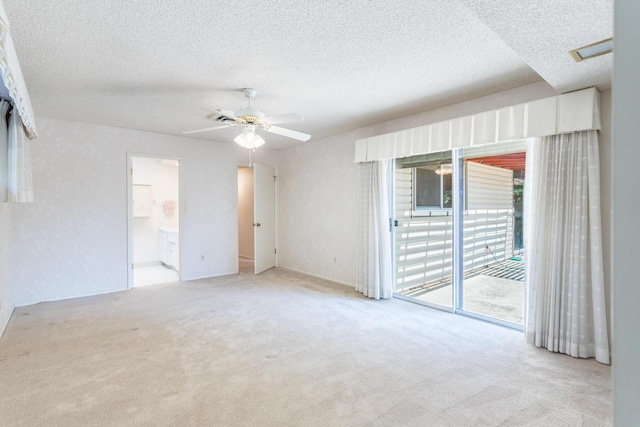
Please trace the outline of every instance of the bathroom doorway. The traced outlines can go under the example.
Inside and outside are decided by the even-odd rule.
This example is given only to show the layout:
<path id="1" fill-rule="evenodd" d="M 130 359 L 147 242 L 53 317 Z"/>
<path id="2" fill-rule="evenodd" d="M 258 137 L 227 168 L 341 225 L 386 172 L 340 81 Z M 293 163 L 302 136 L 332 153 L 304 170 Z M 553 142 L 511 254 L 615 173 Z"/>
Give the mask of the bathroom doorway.
<path id="1" fill-rule="evenodd" d="M 180 281 L 180 159 L 174 158 L 134 155 L 128 155 L 129 213 L 129 271 L 128 280 L 129 288 Z"/>
<path id="2" fill-rule="evenodd" d="M 277 254 L 276 243 L 276 187 L 277 171 L 275 167 L 256 163 L 250 165 L 238 165 L 238 252 L 239 272 L 244 272 L 258 274 L 275 267 Z"/>
<path id="3" fill-rule="evenodd" d="M 238 255 L 239 271 L 250 273 L 254 272 L 254 178 L 254 169 L 248 165 L 240 165 L 238 169 Z"/>

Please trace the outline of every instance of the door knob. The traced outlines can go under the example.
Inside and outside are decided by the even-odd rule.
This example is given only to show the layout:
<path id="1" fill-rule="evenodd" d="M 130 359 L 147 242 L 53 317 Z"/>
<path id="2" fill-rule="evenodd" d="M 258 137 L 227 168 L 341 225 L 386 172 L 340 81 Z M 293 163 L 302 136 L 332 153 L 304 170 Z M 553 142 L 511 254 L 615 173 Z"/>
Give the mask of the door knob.
<path id="1" fill-rule="evenodd" d="M 253 223 L 253 226 L 255 227 L 259 227 L 262 225 L 259 223 Z"/>
<path id="2" fill-rule="evenodd" d="M 262 225 L 259 223 L 257 223 L 257 227 L 260 227 Z"/>

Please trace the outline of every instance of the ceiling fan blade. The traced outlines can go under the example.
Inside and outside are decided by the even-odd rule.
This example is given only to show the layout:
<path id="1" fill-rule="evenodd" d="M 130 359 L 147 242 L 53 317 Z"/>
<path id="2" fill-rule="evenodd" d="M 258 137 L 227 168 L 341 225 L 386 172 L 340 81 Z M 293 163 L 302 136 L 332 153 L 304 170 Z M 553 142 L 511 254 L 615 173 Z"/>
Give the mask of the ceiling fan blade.
<path id="1" fill-rule="evenodd" d="M 185 131 L 181 132 L 183 134 L 188 135 L 186 134 L 191 134 L 209 131 L 219 129 L 231 127 L 233 127 L 237 125 L 236 123 L 231 123 L 233 124 L 228 124 L 212 127 L 194 130 Z"/>
<path id="2" fill-rule="evenodd" d="M 303 118 L 297 114 L 293 113 L 288 113 L 290 114 L 285 114 L 273 116 L 265 117 L 262 121 L 267 123 L 271 125 L 275 124 L 286 123 L 291 123 L 303 121 Z"/>
<path id="3" fill-rule="evenodd" d="M 307 134 L 292 130 L 276 126 L 270 126 L 267 130 L 268 132 L 303 141 L 308 141 L 311 136 Z"/>

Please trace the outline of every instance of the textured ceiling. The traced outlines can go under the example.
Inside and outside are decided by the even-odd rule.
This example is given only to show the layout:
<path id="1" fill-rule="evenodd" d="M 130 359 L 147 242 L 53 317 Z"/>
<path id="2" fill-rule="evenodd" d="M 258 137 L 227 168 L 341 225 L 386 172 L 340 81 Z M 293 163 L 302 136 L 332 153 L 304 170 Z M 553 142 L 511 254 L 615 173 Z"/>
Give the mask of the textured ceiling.
<path id="1" fill-rule="evenodd" d="M 562 93 L 595 86 L 602 90 L 611 89 L 612 55 L 603 55 L 578 64 L 566 52 L 609 38 L 613 36 L 613 0 L 561 0 L 511 1 L 512 7 L 504 7 L 508 3 L 504 0 L 460 0 L 488 27 L 511 47 L 534 70 L 555 89 Z"/>
<path id="2" fill-rule="evenodd" d="M 594 85 L 606 88 L 610 85 L 611 55 L 573 65 L 567 51 L 612 35 L 612 0 L 521 2 L 510 0 L 338 1 L 282 0 L 238 2 L 199 0 L 121 0 L 99 1 L 52 0 L 3 0 L 36 115 L 179 135 L 180 131 L 213 126 L 205 107 L 236 110 L 247 105 L 240 88 L 253 87 L 259 90 L 254 106 L 269 115 L 296 112 L 305 118 L 305 122 L 282 126 L 311 134 L 314 139 L 531 83 L 543 78 L 561 92 Z M 196 134 L 197 138 L 230 142 L 239 131 L 235 128 Z M 282 148 L 297 142 L 266 133 L 267 147 Z M 581 20 L 558 13 L 582 11 Z"/>

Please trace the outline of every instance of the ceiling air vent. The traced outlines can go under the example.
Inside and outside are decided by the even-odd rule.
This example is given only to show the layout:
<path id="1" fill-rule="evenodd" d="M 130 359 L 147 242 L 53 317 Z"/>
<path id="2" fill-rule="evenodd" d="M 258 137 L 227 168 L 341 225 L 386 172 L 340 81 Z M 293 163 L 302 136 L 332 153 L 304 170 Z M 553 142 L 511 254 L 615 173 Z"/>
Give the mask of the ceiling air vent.
<path id="1" fill-rule="evenodd" d="M 221 123 L 230 122 L 234 122 L 236 121 L 232 118 L 218 112 L 209 115 L 208 118 L 214 121 L 221 122 Z"/>
<path id="2" fill-rule="evenodd" d="M 576 49 L 569 52 L 575 61 L 578 62 L 612 52 L 613 48 L 613 42 L 612 38 L 609 38 L 577 49 Z"/>

